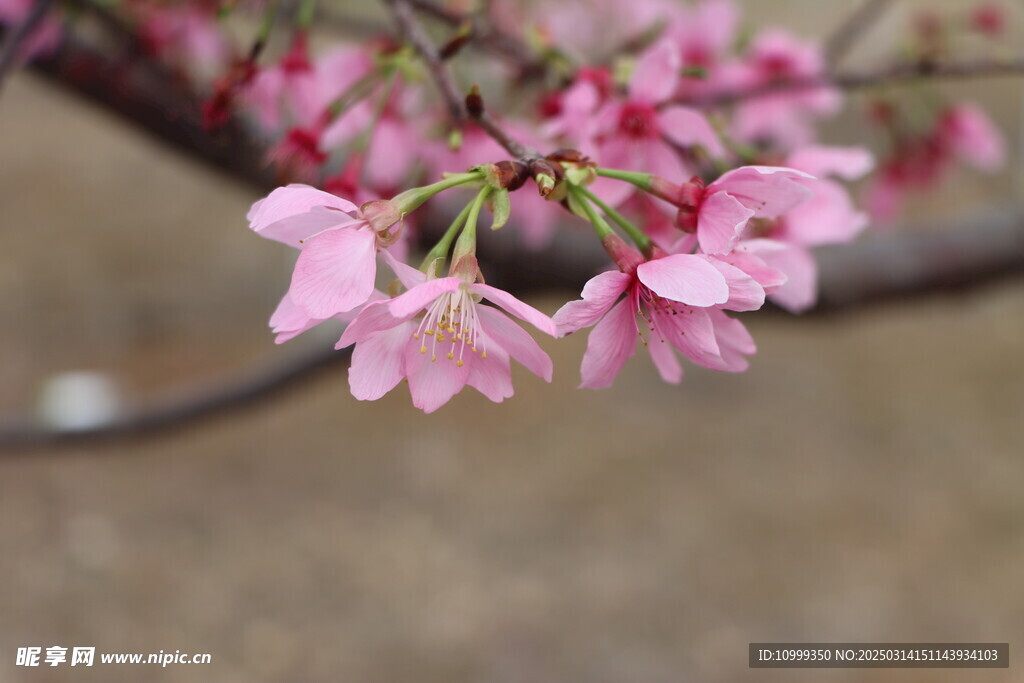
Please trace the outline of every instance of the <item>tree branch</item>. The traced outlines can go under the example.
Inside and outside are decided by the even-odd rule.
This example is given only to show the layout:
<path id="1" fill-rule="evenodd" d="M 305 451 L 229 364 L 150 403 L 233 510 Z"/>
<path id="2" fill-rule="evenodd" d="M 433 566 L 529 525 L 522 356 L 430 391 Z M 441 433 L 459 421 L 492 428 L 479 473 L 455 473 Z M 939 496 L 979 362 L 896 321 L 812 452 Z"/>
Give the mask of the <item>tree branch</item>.
<path id="1" fill-rule="evenodd" d="M 449 71 L 445 66 L 439 53 L 414 17 L 410 3 L 406 0 L 385 0 L 395 19 L 404 40 L 413 46 L 424 62 L 428 70 L 448 108 L 450 117 L 456 126 L 461 126 L 465 118 L 465 112 L 462 95 L 456 87 Z"/>
<path id="2" fill-rule="evenodd" d="M 892 4 L 892 0 L 865 0 L 862 5 L 845 20 L 830 37 L 826 39 L 824 49 L 827 63 L 831 66 L 838 64 L 848 53 L 860 38 L 864 36 Z"/>
<path id="3" fill-rule="evenodd" d="M 408 0 L 411 6 L 449 26 L 458 27 L 468 24 L 472 26 L 470 39 L 482 49 L 501 55 L 516 65 L 525 79 L 545 74 L 547 69 L 544 63 L 535 55 L 531 49 L 515 38 L 497 27 L 488 19 L 483 26 L 479 15 L 457 12 L 441 6 L 432 0 Z"/>
<path id="4" fill-rule="evenodd" d="M 941 62 L 917 62 L 897 64 L 868 71 L 824 75 L 774 83 L 743 90 L 724 91 L 698 97 L 682 97 L 671 100 L 664 104 L 684 104 L 708 106 L 725 105 L 766 95 L 826 87 L 834 87 L 846 90 L 857 90 L 874 87 L 894 85 L 922 79 L 942 80 L 1019 75 L 1024 74 L 1024 56 L 1008 60 L 987 59 Z"/>

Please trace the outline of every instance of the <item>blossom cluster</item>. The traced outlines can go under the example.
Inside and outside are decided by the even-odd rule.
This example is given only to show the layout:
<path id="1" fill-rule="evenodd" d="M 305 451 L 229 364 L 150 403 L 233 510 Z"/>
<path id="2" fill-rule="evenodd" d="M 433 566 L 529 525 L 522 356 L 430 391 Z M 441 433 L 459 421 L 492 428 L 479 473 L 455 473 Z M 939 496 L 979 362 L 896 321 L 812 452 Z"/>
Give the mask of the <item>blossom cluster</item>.
<path id="1" fill-rule="evenodd" d="M 490 1 L 486 23 L 522 48 L 513 60 L 475 60 L 463 70 L 485 86 L 489 127 L 472 115 L 451 117 L 452 102 L 437 97 L 421 50 L 387 33 L 314 51 L 315 1 L 299 0 L 287 32 L 274 29 L 281 16 L 276 2 L 113 0 L 106 4 L 130 17 L 141 49 L 204 89 L 203 122 L 210 131 L 239 120 L 270 141 L 267 159 L 283 185 L 253 205 L 248 217 L 252 231 L 299 250 L 290 286 L 270 321 L 279 344 L 329 320 L 346 325 L 337 348 L 353 347 L 349 382 L 357 399 L 376 400 L 406 380 L 415 406 L 431 413 L 468 385 L 495 402 L 512 396 L 511 359 L 550 382 L 552 361 L 518 321 L 554 338 L 591 328 L 581 367 L 582 387 L 607 387 L 641 344 L 665 382 L 682 380 L 682 359 L 713 370 L 742 372 L 757 347 L 737 314 L 760 309 L 767 300 L 794 313 L 815 305 L 818 275 L 813 247 L 850 242 L 875 218 L 892 217 L 908 192 L 937 184 L 957 162 L 991 172 L 1006 162 L 1002 136 L 979 106 L 930 93 L 913 102 L 878 96 L 867 110 L 887 138 L 879 165 L 866 147 L 823 144 L 818 125 L 841 111 L 845 96 L 830 83 L 823 47 L 776 27 L 747 27 L 734 0 L 638 0 Z M 485 282 L 477 256 L 477 226 L 489 211 L 492 229 L 514 230 L 527 248 L 545 249 L 559 227 L 586 222 L 609 256 L 609 269 L 584 284 L 581 296 L 549 316 Z M 1007 21 L 999 6 L 987 2 L 956 21 L 931 14 L 920 20 L 906 51 L 921 63 L 941 57 L 959 30 L 996 45 Z M 21 47 L 25 58 L 53 51 L 61 39 L 61 22 L 51 13 Z M 417 266 L 415 259 L 421 225 L 447 213 L 457 217 Z M 240 46 L 225 25 L 231 13 L 247 14 L 259 24 L 254 44 Z M 18 23 L 30 12 L 29 0 L 0 0 L 0 24 Z M 460 15 L 466 3 L 437 0 L 435 15 Z M 441 52 L 455 56 L 467 40 L 465 25 Z M 859 209 L 849 184 L 864 179 L 867 212 Z M 476 190 L 471 202 L 459 208 L 456 187 Z"/>

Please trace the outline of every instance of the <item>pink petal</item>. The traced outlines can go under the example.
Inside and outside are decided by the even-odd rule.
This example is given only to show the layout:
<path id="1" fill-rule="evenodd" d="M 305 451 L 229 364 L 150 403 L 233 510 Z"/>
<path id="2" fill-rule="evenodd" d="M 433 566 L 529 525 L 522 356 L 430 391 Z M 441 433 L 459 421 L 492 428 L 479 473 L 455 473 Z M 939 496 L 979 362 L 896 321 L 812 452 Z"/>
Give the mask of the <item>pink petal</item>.
<path id="1" fill-rule="evenodd" d="M 677 384 L 681 381 L 683 374 L 683 369 L 671 345 L 659 338 L 651 337 L 647 345 L 651 358 L 662 379 L 668 383 Z"/>
<path id="2" fill-rule="evenodd" d="M 476 283 L 469 286 L 471 292 L 478 294 L 491 301 L 513 315 L 529 323 L 541 331 L 553 336 L 558 336 L 557 327 L 550 317 L 542 313 L 536 309 L 524 303 L 505 291 L 483 284 Z"/>
<path id="3" fill-rule="evenodd" d="M 771 253 L 760 254 L 768 264 L 787 274 L 787 283 L 770 295 L 772 302 L 793 313 L 800 313 L 814 306 L 817 299 L 817 264 L 813 256 L 807 249 L 797 246 L 791 246 L 790 248 Z"/>
<path id="4" fill-rule="evenodd" d="M 407 289 L 411 289 L 416 286 L 425 282 L 426 276 L 423 272 L 397 259 L 390 249 L 385 249 L 380 252 L 382 258 L 395 274 L 399 280 Z"/>
<path id="5" fill-rule="evenodd" d="M 848 242 L 858 235 L 868 224 L 868 215 L 856 210 L 846 189 L 834 181 L 828 180 L 805 181 L 806 186 L 815 194 L 809 201 L 794 208 L 784 216 L 784 234 L 780 239 L 806 246 L 814 246 L 823 244 Z"/>
<path id="6" fill-rule="evenodd" d="M 291 297 L 287 292 L 270 318 L 269 324 L 276 336 L 275 343 L 281 344 L 292 339 L 322 322 L 324 320 L 311 318 L 306 312 L 295 304 Z"/>
<path id="7" fill-rule="evenodd" d="M 956 153 L 967 163 L 983 171 L 995 171 L 1004 165 L 1006 157 L 1006 146 L 1002 134 L 983 110 L 973 103 L 960 103 L 951 108 L 946 115 L 941 133 L 946 137 Z"/>
<path id="8" fill-rule="evenodd" d="M 489 346 L 487 359 L 471 353 L 472 357 L 466 361 L 470 368 L 467 383 L 493 402 L 499 403 L 514 395 L 509 358 L 500 348 Z"/>
<path id="9" fill-rule="evenodd" d="M 435 411 L 446 403 L 465 386 L 468 380 L 471 362 L 459 367 L 454 360 L 449 360 L 443 355 L 434 356 L 429 347 L 426 353 L 421 353 L 419 345 L 409 344 L 405 351 L 405 367 L 414 406 L 429 414 Z"/>
<path id="10" fill-rule="evenodd" d="M 485 306 L 477 306 L 477 313 L 480 318 L 480 327 L 484 334 L 505 352 L 533 373 L 548 382 L 552 380 L 553 366 L 550 358 L 530 335 L 507 316 L 495 309 Z M 490 346 L 487 352 L 490 356 Z"/>
<path id="11" fill-rule="evenodd" d="M 814 179 L 809 175 L 797 170 L 778 167 L 746 166 L 725 173 L 708 187 L 708 192 L 727 192 L 760 217 L 775 218 L 810 198 L 812 193 L 794 179 Z"/>
<path id="12" fill-rule="evenodd" d="M 409 322 L 390 329 L 374 333 L 356 345 L 352 355 L 349 371 L 349 383 L 352 395 L 359 400 L 377 400 L 396 386 L 404 375 L 404 358 L 407 347 L 414 347 L 418 352 L 419 344 L 414 342 L 412 336 L 416 324 Z"/>
<path id="13" fill-rule="evenodd" d="M 714 325 L 716 339 L 718 343 L 723 363 L 722 367 L 716 369 L 729 372 L 743 372 L 750 366 L 744 355 L 751 355 L 756 352 L 756 346 L 753 339 L 744 325 L 738 320 L 731 318 L 720 311 L 710 310 L 709 314 Z"/>
<path id="14" fill-rule="evenodd" d="M 786 160 L 788 166 L 818 177 L 834 176 L 849 180 L 853 180 L 865 175 L 873 169 L 874 159 L 870 151 L 863 147 L 813 146 L 805 146 L 791 154 Z"/>
<path id="15" fill-rule="evenodd" d="M 315 207 L 310 211 L 281 219 L 269 225 L 257 234 L 299 249 L 303 248 L 306 241 L 323 232 L 335 228 L 355 227 L 361 225 L 362 221 L 353 218 L 348 214 L 325 207 Z"/>
<path id="16" fill-rule="evenodd" d="M 745 251 L 742 242 L 738 250 L 727 254 L 718 255 L 714 258 L 720 259 L 738 268 L 750 276 L 769 294 L 783 285 L 786 281 L 786 275 L 780 271 L 769 266 L 764 260 L 752 253 Z"/>
<path id="17" fill-rule="evenodd" d="M 341 229 L 325 232 L 307 242 L 296 263 L 290 291 L 295 302 L 313 318 L 328 318 L 340 313 L 348 311 L 367 301 L 373 291 L 376 268 L 376 237 L 371 230 Z"/>
<path id="18" fill-rule="evenodd" d="M 349 201 L 331 194 L 303 184 L 292 184 L 285 187 L 280 187 L 271 192 L 268 196 L 254 203 L 247 215 L 252 230 L 262 233 L 267 227 L 279 220 L 308 212 L 315 207 L 324 206 L 355 215 L 359 209 Z"/>
<path id="19" fill-rule="evenodd" d="M 722 273 L 725 278 L 729 288 L 729 299 L 721 308 L 734 311 L 751 311 L 760 309 L 763 305 L 765 300 L 765 290 L 755 279 L 739 268 L 713 257 L 707 257 L 709 263 Z"/>
<path id="20" fill-rule="evenodd" d="M 686 304 L 702 307 L 725 303 L 729 297 L 729 289 L 724 276 L 701 256 L 688 254 L 676 254 L 643 263 L 637 269 L 637 275 L 640 281 L 659 296 Z"/>
<path id="21" fill-rule="evenodd" d="M 396 319 L 391 313 L 387 305 L 390 301 L 382 300 L 366 305 L 345 329 L 340 339 L 335 345 L 335 349 L 342 349 L 352 344 L 361 342 L 375 334 L 392 329 L 406 321 Z"/>
<path id="22" fill-rule="evenodd" d="M 756 214 L 753 210 L 744 206 L 738 199 L 724 192 L 715 192 L 707 197 L 701 206 L 698 217 L 697 235 L 702 251 L 709 254 L 718 254 L 730 252 L 737 242 L 749 219 Z"/>
<path id="23" fill-rule="evenodd" d="M 628 87 L 630 99 L 651 104 L 659 103 L 666 100 L 674 94 L 681 67 L 681 58 L 678 48 L 669 40 L 662 40 L 643 53 L 637 62 Z"/>
<path id="24" fill-rule="evenodd" d="M 610 386 L 627 359 L 634 355 L 638 336 L 634 309 L 629 299 L 624 299 L 614 306 L 589 334 L 587 347 L 581 366 L 582 381 L 579 387 L 596 389 Z"/>
<path id="25" fill-rule="evenodd" d="M 396 321 L 400 322 L 411 318 L 431 304 L 441 295 L 453 292 L 466 283 L 461 278 L 448 277 L 426 281 L 393 299 L 386 304 L 391 315 Z"/>
<path id="26" fill-rule="evenodd" d="M 617 271 L 607 271 L 596 276 L 586 283 L 581 294 L 582 300 L 567 302 L 552 316 L 561 337 L 594 324 L 605 314 L 629 286 L 633 279 L 630 275 Z"/>
<path id="27" fill-rule="evenodd" d="M 716 309 L 693 308 L 680 315 L 653 315 L 655 331 L 690 360 L 702 366 L 717 369 L 723 365 L 709 312 Z M 652 336 L 650 344 L 656 343 Z"/>
<path id="28" fill-rule="evenodd" d="M 718 135 L 703 114 L 692 108 L 676 106 L 663 110 L 659 116 L 659 124 L 664 134 L 674 142 L 682 146 L 687 147 L 698 145 L 703 147 L 711 157 L 716 158 L 724 157 L 726 153 L 721 143 Z"/>

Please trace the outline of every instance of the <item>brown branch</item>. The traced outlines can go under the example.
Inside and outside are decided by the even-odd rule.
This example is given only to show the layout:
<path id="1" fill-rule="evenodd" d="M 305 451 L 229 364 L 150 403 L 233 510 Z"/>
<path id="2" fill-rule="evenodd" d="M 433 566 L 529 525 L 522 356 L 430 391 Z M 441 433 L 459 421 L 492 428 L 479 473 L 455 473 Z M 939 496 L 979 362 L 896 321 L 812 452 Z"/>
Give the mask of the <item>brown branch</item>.
<path id="1" fill-rule="evenodd" d="M 959 79 L 1019 75 L 1024 74 L 1024 56 L 1008 60 L 983 59 L 943 62 L 918 62 L 898 64 L 868 71 L 817 76 L 768 84 L 750 89 L 719 92 L 695 98 L 678 98 L 666 103 L 712 106 L 729 104 L 766 95 L 826 87 L 834 87 L 846 90 L 857 90 L 874 87 L 886 86 L 924 79 L 933 80 L 955 80 Z"/>
<path id="2" fill-rule="evenodd" d="M 453 122 L 456 126 L 461 126 L 469 115 L 481 128 L 515 158 L 534 159 L 540 156 L 538 152 L 520 143 L 500 127 L 484 109 L 478 89 L 475 85 L 469 96 L 479 101 L 479 105 L 467 108 L 454 83 L 442 57 L 414 16 L 412 9 L 413 0 L 385 0 L 392 12 L 403 38 L 417 51 L 446 103 Z"/>
<path id="3" fill-rule="evenodd" d="M 466 114 L 461 96 L 438 51 L 415 18 L 410 3 L 406 0 L 385 0 L 395 19 L 404 40 L 413 46 L 425 64 L 449 110 L 450 117 L 457 126 L 461 126 Z"/>
<path id="4" fill-rule="evenodd" d="M 824 49 L 827 63 L 831 66 L 838 64 L 848 53 L 852 48 L 882 16 L 892 4 L 892 0 L 865 0 L 862 5 L 847 18 L 825 42 Z"/>
<path id="5" fill-rule="evenodd" d="M 31 67 L 38 73 L 96 103 L 122 118 L 124 122 L 142 129 L 167 143 L 175 151 L 189 153 L 206 163 L 263 189 L 276 187 L 274 174 L 265 162 L 266 150 L 264 142 L 255 138 L 241 121 L 232 119 L 213 135 L 203 129 L 200 98 L 176 76 L 143 56 L 133 58 L 109 53 L 69 33 L 57 54 L 36 61 Z"/>
<path id="6" fill-rule="evenodd" d="M 870 233 L 854 244 L 823 248 L 817 253 L 822 272 L 819 305 L 804 317 L 808 319 L 936 292 L 966 290 L 1010 274 L 1024 272 L 1024 209 L 1015 206 L 968 220 L 958 220 L 941 227 Z M 255 404 L 303 383 L 326 369 L 347 362 L 351 354 L 327 349 L 254 371 L 247 371 L 211 390 L 209 383 L 160 401 L 109 424 L 87 430 L 57 431 L 32 423 L 0 425 L 0 450 L 23 453 L 25 449 L 128 437 L 153 436 Z M 551 247 L 540 252 L 524 252 L 513 236 L 500 232 L 493 236 L 501 242 L 484 255 L 489 283 L 520 292 L 542 292 L 560 289 L 575 297 L 583 281 L 608 266 L 606 254 L 590 236 L 562 230 Z"/>
<path id="7" fill-rule="evenodd" d="M 53 4 L 53 0 L 36 0 L 21 23 L 5 31 L 2 42 L 0 42 L 0 89 L 18 61 L 19 52 L 27 39 L 40 25 Z"/>
<path id="8" fill-rule="evenodd" d="M 481 48 L 504 57 L 518 66 L 523 78 L 533 78 L 544 74 L 548 70 L 543 61 L 536 56 L 532 50 L 514 37 L 498 28 L 488 19 L 484 21 L 478 13 L 476 15 L 454 11 L 439 5 L 434 0 L 408 0 L 411 6 L 429 16 L 453 27 L 459 27 L 469 24 L 472 28 L 469 39 Z"/>

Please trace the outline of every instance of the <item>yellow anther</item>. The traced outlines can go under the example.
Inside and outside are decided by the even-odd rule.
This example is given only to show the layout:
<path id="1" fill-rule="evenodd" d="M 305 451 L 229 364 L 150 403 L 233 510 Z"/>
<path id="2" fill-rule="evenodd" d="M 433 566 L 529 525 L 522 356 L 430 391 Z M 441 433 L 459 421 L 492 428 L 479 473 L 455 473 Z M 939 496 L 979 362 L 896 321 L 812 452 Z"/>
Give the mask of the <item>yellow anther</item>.
<path id="1" fill-rule="evenodd" d="M 458 367 L 463 367 L 464 363 L 462 359 L 460 359 L 456 361 L 457 368 Z"/>
<path id="2" fill-rule="evenodd" d="M 449 352 L 448 354 L 447 352 L 447 358 L 450 360 L 454 359 L 454 355 L 453 352 Z"/>
<path id="3" fill-rule="evenodd" d="M 428 349 L 424 346 L 421 346 L 420 348 L 420 352 L 421 354 L 425 354 L 427 350 Z"/>

